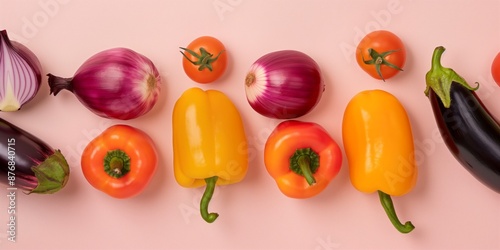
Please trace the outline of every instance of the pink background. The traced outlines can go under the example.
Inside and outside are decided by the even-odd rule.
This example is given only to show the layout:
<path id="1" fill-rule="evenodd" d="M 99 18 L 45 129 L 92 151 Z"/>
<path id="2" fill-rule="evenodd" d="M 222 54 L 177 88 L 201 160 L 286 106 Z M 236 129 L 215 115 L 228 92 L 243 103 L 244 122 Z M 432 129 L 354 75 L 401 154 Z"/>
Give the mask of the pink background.
<path id="1" fill-rule="evenodd" d="M 64 153 L 71 166 L 71 176 L 67 187 L 55 195 L 17 195 L 17 243 L 6 241 L 6 230 L 8 201 L 6 195 L 0 196 L 0 249 L 347 249 L 500 249 L 500 197 L 477 181 L 458 164 L 443 143 L 438 133 L 429 102 L 423 93 L 425 88 L 424 75 L 429 70 L 432 50 L 439 45 L 447 47 L 442 64 L 453 68 L 471 83 L 478 81 L 482 84 L 477 93 L 493 114 L 500 117 L 500 88 L 493 82 L 490 70 L 491 62 L 500 49 L 500 1 L 423 1 L 401 0 L 375 1 L 268 1 L 246 0 L 166 1 L 0 0 L 0 29 L 7 29 L 11 38 L 25 44 L 38 56 L 46 73 L 70 77 L 87 57 L 105 49 L 121 46 L 131 48 L 149 57 L 159 69 L 164 81 L 160 99 L 152 111 L 143 117 L 125 122 L 100 118 L 89 111 L 69 92 L 62 92 L 56 97 L 50 96 L 46 79 L 37 97 L 17 113 L 0 113 L 1 117 L 33 133 Z M 411 220 L 417 228 L 411 233 L 403 236 L 393 228 L 379 203 L 377 195 L 359 193 L 350 183 L 345 158 L 340 174 L 319 196 L 305 200 L 293 200 L 282 195 L 264 168 L 262 151 L 266 138 L 279 121 L 259 116 L 246 102 L 243 84 L 246 72 L 255 59 L 266 53 L 284 49 L 300 50 L 314 58 L 322 69 L 326 83 L 326 90 L 318 106 L 300 120 L 317 122 L 325 127 L 336 141 L 341 144 L 341 119 L 348 100 L 359 91 L 379 88 L 393 93 L 405 106 L 411 120 L 419 161 L 419 177 L 416 187 L 406 196 L 393 198 L 401 221 Z M 183 91 L 193 86 L 221 90 L 232 99 L 243 117 L 252 155 L 248 174 L 242 183 L 217 188 L 209 209 L 221 215 L 215 223 L 207 224 L 199 217 L 198 204 L 203 189 L 186 189 L 177 185 L 172 172 L 171 116 L 173 104 Z M 115 123 L 126 123 L 140 128 L 153 137 L 161 154 L 159 170 L 143 194 L 131 199 L 121 200 L 114 199 L 92 188 L 83 177 L 79 163 L 80 154 L 88 142 L 102 130 Z M 362 36 L 373 29 L 387 29 L 399 35 L 407 47 L 408 57 L 405 71 L 385 83 L 373 79 L 360 70 L 354 59 L 353 50 Z M 191 81 L 182 70 L 180 48 L 201 35 L 216 36 L 226 45 L 230 62 L 229 68 L 221 80 L 209 85 L 200 85 Z"/>

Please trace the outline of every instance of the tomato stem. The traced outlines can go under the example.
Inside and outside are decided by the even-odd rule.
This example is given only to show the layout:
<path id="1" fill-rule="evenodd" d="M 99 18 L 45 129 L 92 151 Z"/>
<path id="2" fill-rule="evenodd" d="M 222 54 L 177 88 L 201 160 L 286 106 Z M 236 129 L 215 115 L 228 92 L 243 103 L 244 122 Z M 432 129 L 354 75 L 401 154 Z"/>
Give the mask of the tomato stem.
<path id="1" fill-rule="evenodd" d="M 363 56 L 362 57 L 364 63 L 370 65 L 375 65 L 375 68 L 377 73 L 382 80 L 385 81 L 385 80 L 381 72 L 381 66 L 384 65 L 396 69 L 400 71 L 404 70 L 399 67 L 391 63 L 385 59 L 387 56 L 395 52 L 397 52 L 400 50 L 392 50 L 380 53 L 379 53 L 375 50 L 373 48 L 369 48 L 368 51 L 369 54 L 372 59 L 369 60 L 365 60 Z"/>
<path id="2" fill-rule="evenodd" d="M 181 50 L 183 50 L 198 59 L 194 61 L 189 58 L 185 53 L 181 51 L 181 53 L 188 61 L 194 65 L 199 66 L 198 69 L 200 71 L 204 70 L 206 67 L 209 71 L 213 71 L 212 63 L 215 62 L 224 51 L 224 50 L 219 52 L 219 54 L 215 57 L 205 49 L 202 47 L 199 49 L 200 53 L 198 53 L 192 50 L 186 48 L 180 47 Z"/>
<path id="3" fill-rule="evenodd" d="M 302 148 L 296 150 L 294 154 L 290 158 L 290 170 L 304 177 L 309 185 L 313 185 L 316 181 L 313 175 L 319 168 L 319 155 L 310 148 Z"/>
<path id="4" fill-rule="evenodd" d="M 218 177 L 219 176 L 214 176 L 205 179 L 206 184 L 206 188 L 202 197 L 200 204 L 200 210 L 202 218 L 207 222 L 210 223 L 214 222 L 217 219 L 218 215 L 217 213 L 209 213 L 208 210 L 208 205 L 213 195 Z"/>
<path id="5" fill-rule="evenodd" d="M 107 152 L 106 156 L 104 158 L 104 171 L 110 176 L 114 178 L 119 178 L 127 174 L 130 170 L 130 157 L 123 151 L 119 149 L 115 149 L 117 150 L 112 150 Z"/>
<path id="6" fill-rule="evenodd" d="M 408 233 L 412 231 L 415 228 L 411 221 L 408 221 L 404 224 L 402 224 L 398 218 L 396 213 L 394 207 L 391 197 L 387 194 L 381 191 L 378 191 L 380 201 L 383 207 L 391 222 L 398 231 L 402 233 Z"/>

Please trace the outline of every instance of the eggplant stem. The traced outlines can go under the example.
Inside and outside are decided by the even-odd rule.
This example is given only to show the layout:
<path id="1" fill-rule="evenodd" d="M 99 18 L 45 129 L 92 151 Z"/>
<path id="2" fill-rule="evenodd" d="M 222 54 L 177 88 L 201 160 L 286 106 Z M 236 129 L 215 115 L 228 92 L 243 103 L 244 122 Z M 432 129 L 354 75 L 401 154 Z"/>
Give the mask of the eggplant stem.
<path id="1" fill-rule="evenodd" d="M 449 108 L 451 103 L 451 99 L 450 94 L 451 84 L 455 83 L 463 86 L 469 90 L 474 91 L 479 88 L 479 83 L 476 82 L 477 86 L 473 87 L 468 84 L 465 79 L 456 73 L 453 69 L 444 67 L 441 64 L 441 57 L 445 50 L 444 46 L 439 46 L 435 48 L 432 57 L 432 61 L 431 68 L 426 74 L 426 88 L 424 93 L 427 97 L 431 88 L 434 91 L 441 101 L 443 103 L 444 107 Z"/>
<path id="2" fill-rule="evenodd" d="M 32 193 L 45 194 L 51 194 L 56 192 L 63 188 L 67 183 L 69 178 L 70 170 L 68 163 L 60 151 L 61 150 L 55 150 L 55 152 L 39 165 L 31 168 L 35 175 L 37 180 L 38 184 L 34 189 L 28 192 L 28 194 Z"/>

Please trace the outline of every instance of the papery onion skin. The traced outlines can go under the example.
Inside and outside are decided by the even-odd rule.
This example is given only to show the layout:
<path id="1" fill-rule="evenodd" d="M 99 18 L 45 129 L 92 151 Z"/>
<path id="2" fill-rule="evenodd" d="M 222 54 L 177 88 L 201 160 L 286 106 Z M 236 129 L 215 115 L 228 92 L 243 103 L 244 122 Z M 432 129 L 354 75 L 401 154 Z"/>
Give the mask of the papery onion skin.
<path id="1" fill-rule="evenodd" d="M 48 81 L 50 88 L 50 92 L 56 96 L 63 88 L 74 93 L 81 103 L 94 113 L 102 117 L 115 119 L 126 120 L 137 118 L 149 112 L 154 106 L 158 99 L 161 87 L 161 80 L 159 72 L 151 60 L 144 56 L 128 48 L 112 48 L 98 53 L 86 60 L 78 69 L 73 78 L 63 78 L 48 74 L 49 78 Z"/>
<path id="2" fill-rule="evenodd" d="M 24 45 L 15 41 L 11 41 L 8 37 L 7 30 L 1 30 L 0 33 L 0 111 L 17 111 L 25 104 L 32 100 L 38 92 L 41 84 L 41 72 L 42 70 L 40 62 L 34 53 Z"/>
<path id="3" fill-rule="evenodd" d="M 251 66 L 245 80 L 245 90 L 248 102 L 255 111 L 266 117 L 282 119 L 290 119 L 299 117 L 308 113 L 319 103 L 325 88 L 324 83 L 319 66 L 312 58 L 303 52 L 292 50 L 282 50 L 269 53 L 256 60 Z"/>

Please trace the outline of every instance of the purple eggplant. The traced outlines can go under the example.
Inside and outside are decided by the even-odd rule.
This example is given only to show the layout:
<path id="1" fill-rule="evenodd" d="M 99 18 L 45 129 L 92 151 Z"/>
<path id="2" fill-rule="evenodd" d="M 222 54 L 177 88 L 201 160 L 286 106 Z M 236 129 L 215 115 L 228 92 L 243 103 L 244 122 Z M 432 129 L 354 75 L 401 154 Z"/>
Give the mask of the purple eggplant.
<path id="1" fill-rule="evenodd" d="M 495 192 L 500 193 L 500 125 L 484 105 L 474 91 L 480 86 L 473 87 L 468 84 L 463 77 L 459 76 L 455 71 L 450 68 L 443 67 L 440 60 L 445 48 L 441 46 L 436 48 L 433 54 L 431 70 L 426 74 L 426 81 L 427 87 L 425 93 L 429 97 L 434 114 L 439 130 L 446 145 L 452 154 L 463 167 L 468 170 L 470 174 L 483 184 Z"/>
<path id="2" fill-rule="evenodd" d="M 69 178 L 70 170 L 67 162 L 60 150 L 56 150 L 40 139 L 28 132 L 16 126 L 5 120 L 0 118 L 0 182 L 11 188 L 18 188 L 27 191 L 27 193 L 34 193 L 49 194 L 57 192 L 65 186 Z"/>

